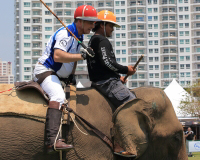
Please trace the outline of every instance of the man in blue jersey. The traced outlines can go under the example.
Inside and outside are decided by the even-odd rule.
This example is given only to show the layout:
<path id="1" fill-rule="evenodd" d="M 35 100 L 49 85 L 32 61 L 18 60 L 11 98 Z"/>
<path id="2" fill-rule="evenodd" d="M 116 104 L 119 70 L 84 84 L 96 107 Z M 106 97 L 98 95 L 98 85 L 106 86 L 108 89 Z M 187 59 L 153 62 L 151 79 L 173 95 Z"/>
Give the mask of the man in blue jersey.
<path id="1" fill-rule="evenodd" d="M 61 124 L 61 120 L 62 114 L 61 107 L 65 100 L 65 94 L 62 88 L 59 78 L 67 78 L 71 75 L 75 73 L 76 66 L 78 60 L 82 60 L 87 59 L 87 57 L 91 55 L 91 51 L 88 55 L 88 49 L 80 53 L 80 46 L 76 39 L 63 27 L 55 32 L 51 37 L 48 42 L 45 50 L 42 56 L 38 60 L 33 73 L 34 81 L 38 82 L 43 89 L 48 95 L 50 99 L 49 106 L 47 111 L 46 120 L 46 138 L 45 143 L 47 147 L 47 151 L 51 152 L 55 150 L 66 150 L 71 149 L 74 147 L 63 142 L 63 141 L 59 135 L 59 129 Z M 84 5 L 79 7 L 75 10 L 74 17 L 74 22 L 70 25 L 67 26 L 75 36 L 81 41 L 83 41 L 83 34 L 89 34 L 92 28 L 94 28 L 94 22 L 99 21 L 97 18 L 97 13 L 94 7 L 88 5 Z"/>

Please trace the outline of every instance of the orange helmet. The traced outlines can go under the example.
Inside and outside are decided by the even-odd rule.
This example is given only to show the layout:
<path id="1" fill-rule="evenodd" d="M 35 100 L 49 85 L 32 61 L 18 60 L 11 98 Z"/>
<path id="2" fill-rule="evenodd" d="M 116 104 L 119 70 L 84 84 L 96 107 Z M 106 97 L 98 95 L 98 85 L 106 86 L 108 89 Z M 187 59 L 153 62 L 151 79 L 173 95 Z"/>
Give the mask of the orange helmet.
<path id="1" fill-rule="evenodd" d="M 102 21 L 97 18 L 97 13 L 95 8 L 89 5 L 82 5 L 80 6 L 75 10 L 74 15 L 74 19 L 79 19 L 89 21 Z"/>
<path id="2" fill-rule="evenodd" d="M 109 22 L 115 24 L 115 27 L 120 27 L 120 25 L 116 23 L 116 16 L 114 15 L 115 14 L 110 11 L 106 10 L 101 10 L 103 11 L 98 12 L 97 16 L 98 18 L 99 19 L 105 22 Z"/>

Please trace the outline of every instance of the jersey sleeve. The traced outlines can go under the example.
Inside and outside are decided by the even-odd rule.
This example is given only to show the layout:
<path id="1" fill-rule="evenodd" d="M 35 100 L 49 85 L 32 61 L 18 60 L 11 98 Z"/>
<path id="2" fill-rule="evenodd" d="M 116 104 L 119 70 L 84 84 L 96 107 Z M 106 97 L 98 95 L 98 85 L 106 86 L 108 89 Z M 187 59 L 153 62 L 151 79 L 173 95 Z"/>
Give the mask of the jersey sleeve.
<path id="1" fill-rule="evenodd" d="M 65 29 L 60 31 L 56 34 L 54 49 L 60 49 L 66 52 L 67 52 L 67 51 L 70 46 L 72 42 L 71 41 L 72 38 L 70 37 L 68 37 L 68 33 Z"/>
<path id="2" fill-rule="evenodd" d="M 127 74 L 128 70 L 128 67 L 126 66 L 121 65 L 116 62 L 116 58 L 115 57 L 113 52 L 112 54 L 112 50 L 110 42 L 106 39 L 102 39 L 104 40 L 100 41 L 98 50 L 99 54 L 98 53 L 100 61 L 102 65 L 106 67 L 115 72 L 123 74 Z"/>

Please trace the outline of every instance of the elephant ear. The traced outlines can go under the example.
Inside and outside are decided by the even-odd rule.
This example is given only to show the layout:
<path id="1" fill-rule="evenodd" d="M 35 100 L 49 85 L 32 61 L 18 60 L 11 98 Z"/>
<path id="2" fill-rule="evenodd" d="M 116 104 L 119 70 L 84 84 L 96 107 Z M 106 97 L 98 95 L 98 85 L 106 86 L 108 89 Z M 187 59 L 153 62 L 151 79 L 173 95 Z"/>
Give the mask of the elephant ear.
<path id="1" fill-rule="evenodd" d="M 149 138 L 149 132 L 150 134 L 153 127 L 153 122 L 151 118 L 149 117 L 151 110 L 151 105 L 140 99 L 134 99 L 122 105 L 118 108 L 117 109 L 113 115 L 114 131 L 114 138 L 116 142 L 118 142 L 123 149 L 137 156 L 137 158 L 141 156 L 144 153 L 148 146 Z"/>

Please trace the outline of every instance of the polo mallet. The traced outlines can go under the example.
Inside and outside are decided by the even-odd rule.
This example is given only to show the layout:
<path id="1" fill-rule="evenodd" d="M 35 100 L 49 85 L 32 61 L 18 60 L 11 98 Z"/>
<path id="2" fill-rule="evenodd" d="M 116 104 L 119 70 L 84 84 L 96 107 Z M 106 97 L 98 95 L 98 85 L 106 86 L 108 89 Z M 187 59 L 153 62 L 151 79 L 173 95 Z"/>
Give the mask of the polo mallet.
<path id="1" fill-rule="evenodd" d="M 58 17 L 45 3 L 41 0 L 39 1 L 54 15 L 57 19 L 57 20 L 61 21 L 60 22 L 66 29 L 78 42 L 81 46 L 82 46 L 89 56 L 94 57 L 93 55 L 95 54 L 91 55 L 87 50 L 87 47 L 72 33 L 68 28 L 60 19 L 59 17 L 58 19 Z M 92 49 L 91 51 L 93 52 Z"/>
<path id="2" fill-rule="evenodd" d="M 142 59 L 143 59 L 144 55 L 141 55 L 137 62 L 136 63 L 133 68 L 136 69 L 137 66 Z M 125 82 L 126 80 L 127 79 L 129 75 L 126 75 L 124 79 Z"/>

